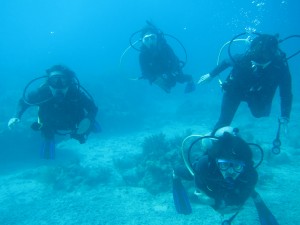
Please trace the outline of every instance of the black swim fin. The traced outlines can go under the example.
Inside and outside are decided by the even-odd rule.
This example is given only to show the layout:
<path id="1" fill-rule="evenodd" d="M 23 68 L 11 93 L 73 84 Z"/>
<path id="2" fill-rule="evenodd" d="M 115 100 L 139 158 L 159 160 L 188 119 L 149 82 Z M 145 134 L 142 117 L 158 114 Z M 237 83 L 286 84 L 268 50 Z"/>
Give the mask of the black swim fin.
<path id="1" fill-rule="evenodd" d="M 192 213 L 192 209 L 190 203 L 187 193 L 180 179 L 178 178 L 173 178 L 173 198 L 176 210 L 179 214 L 183 214 L 187 215 Z"/>
<path id="2" fill-rule="evenodd" d="M 258 213 L 259 218 L 261 225 L 279 225 L 279 224 L 274 216 L 267 206 L 265 204 L 260 195 L 256 192 L 252 195 L 252 196 L 254 203 Z"/>

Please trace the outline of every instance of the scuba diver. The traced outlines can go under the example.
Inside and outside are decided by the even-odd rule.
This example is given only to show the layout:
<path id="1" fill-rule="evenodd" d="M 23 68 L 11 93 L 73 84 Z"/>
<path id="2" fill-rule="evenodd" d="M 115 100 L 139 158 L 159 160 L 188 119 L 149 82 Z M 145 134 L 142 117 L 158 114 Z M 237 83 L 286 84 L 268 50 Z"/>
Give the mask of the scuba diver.
<path id="1" fill-rule="evenodd" d="M 259 195 L 255 190 L 258 179 L 258 174 L 256 169 L 261 163 L 263 159 L 263 151 L 260 146 L 250 143 L 246 143 L 239 135 L 237 128 L 227 127 L 223 127 L 215 132 L 215 136 L 199 136 L 189 143 L 188 152 L 182 152 L 183 157 L 186 167 L 178 166 L 174 168 L 173 177 L 173 198 L 177 212 L 181 214 L 189 214 L 193 212 L 186 192 L 181 182 L 181 179 L 190 180 L 194 180 L 195 188 L 195 194 L 200 202 L 204 204 L 209 205 L 216 211 L 223 215 L 226 214 L 233 214 L 228 220 L 224 220 L 222 224 L 230 224 L 242 208 L 244 204 L 249 197 L 253 198 L 254 202 L 260 218 L 261 224 L 266 225 L 274 225 L 278 224 L 275 218 L 266 206 Z M 255 164 L 253 160 L 252 148 L 257 148 L 261 154 L 260 160 Z"/>
<path id="2" fill-rule="evenodd" d="M 139 62 L 142 75 L 139 79 L 144 79 L 148 80 L 150 84 L 154 84 L 162 88 L 165 92 L 170 93 L 171 89 L 178 83 L 186 83 L 185 93 L 189 93 L 195 90 L 195 84 L 191 75 L 184 74 L 182 70 L 185 64 L 185 63 L 179 60 L 170 46 L 166 41 L 165 36 L 169 36 L 175 39 L 181 46 L 185 50 L 179 40 L 174 37 L 170 35 L 165 34 L 154 26 L 154 25 L 147 21 L 147 25 L 143 29 L 139 31 L 134 33 L 133 36 L 139 32 L 141 36 L 141 47 L 138 49 L 131 44 L 132 47 L 140 52 L 139 57 Z"/>
<path id="3" fill-rule="evenodd" d="M 269 116 L 273 99 L 277 88 L 279 87 L 281 102 L 281 112 L 280 123 L 285 126 L 288 124 L 292 105 L 292 85 L 291 76 L 287 60 L 292 57 L 287 58 L 284 52 L 277 46 L 280 42 L 277 36 L 254 33 L 258 36 L 254 38 L 245 54 L 232 56 L 230 52 L 230 47 L 228 48 L 229 58 L 221 63 L 209 73 L 200 77 L 198 84 L 203 84 L 211 80 L 229 67 L 233 67 L 225 82 L 222 83 L 223 95 L 221 111 L 218 121 L 215 126 L 213 132 L 221 127 L 230 125 L 239 106 L 242 101 L 247 102 L 253 116 L 257 118 Z M 231 42 L 232 44 L 237 35 Z"/>
<path id="4" fill-rule="evenodd" d="M 97 114 L 98 109 L 89 93 L 81 86 L 74 72 L 65 66 L 59 65 L 54 65 L 54 66 L 46 70 L 46 75 L 35 79 L 28 83 L 28 84 L 24 90 L 23 96 L 19 101 L 18 107 L 14 117 L 9 120 L 8 125 L 9 129 L 12 129 L 20 120 L 24 112 L 31 106 L 38 106 L 38 121 L 33 123 L 31 128 L 37 131 L 40 131 L 44 140 L 41 150 L 41 157 L 48 159 L 55 159 L 55 145 L 54 138 L 55 134 L 63 134 L 58 131 L 69 131 L 70 137 L 78 140 L 81 144 L 85 142 L 90 131 L 98 132 L 100 129 L 95 119 Z M 27 88 L 34 82 L 40 79 L 47 79 L 44 83 L 34 91 L 30 91 L 27 96 Z"/>

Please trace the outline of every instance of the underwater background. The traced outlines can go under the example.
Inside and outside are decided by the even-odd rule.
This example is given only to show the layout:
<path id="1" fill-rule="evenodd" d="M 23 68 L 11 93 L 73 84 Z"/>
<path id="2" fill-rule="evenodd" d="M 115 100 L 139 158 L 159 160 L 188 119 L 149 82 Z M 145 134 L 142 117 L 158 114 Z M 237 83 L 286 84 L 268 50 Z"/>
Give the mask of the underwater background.
<path id="1" fill-rule="evenodd" d="M 209 1 L 153 0 L 50 0 L 2 0 L 0 11 L 0 106 L 0 224 L 181 224 L 220 224 L 223 218 L 211 208 L 192 200 L 193 214 L 186 216 L 177 214 L 172 200 L 171 179 L 173 163 L 179 156 L 181 142 L 187 135 L 208 133 L 214 125 L 219 115 L 222 94 L 217 79 L 204 86 L 199 86 L 192 94 L 184 94 L 184 85 L 179 84 L 168 94 L 144 80 L 137 81 L 133 79 L 140 76 L 137 51 L 130 49 L 121 57 L 128 45 L 130 36 L 144 26 L 147 20 L 151 21 L 165 33 L 173 35 L 181 41 L 187 51 L 188 59 L 184 72 L 192 75 L 196 81 L 216 65 L 220 47 L 236 35 L 248 31 L 272 34 L 278 33 L 280 38 L 300 33 L 300 2 L 296 0 L 213 0 Z M 83 146 L 67 137 L 57 137 L 57 155 L 54 161 L 46 161 L 39 158 L 40 134 L 31 130 L 30 126 L 36 119 L 37 108 L 30 108 L 23 116 L 21 123 L 13 130 L 8 130 L 7 122 L 14 115 L 18 101 L 29 81 L 45 74 L 45 70 L 56 64 L 63 64 L 75 71 L 82 85 L 90 92 L 99 108 L 98 120 L 102 128 L 101 134 L 92 134 Z M 300 143 L 299 65 L 300 54 L 289 60 L 290 71 L 292 75 L 294 100 L 288 134 L 282 137 L 282 152 L 277 157 L 270 152 L 277 128 L 277 119 L 280 114 L 279 94 L 274 98 L 271 116 L 267 118 L 255 119 L 245 105 L 240 106 L 232 125 L 238 127 L 247 141 L 260 144 L 265 149 L 265 160 L 258 170 L 259 176 L 258 190 L 280 224 L 300 224 L 300 209 L 297 204 L 299 199 Z M 232 224 L 260 224 L 252 202 L 248 201 Z M 296 38 L 282 43 L 281 49 L 290 55 L 300 50 L 300 40 Z M 180 59 L 184 59 L 184 50 L 171 38 L 169 42 Z M 192 195 L 193 183 L 185 183 L 186 187 Z M 228 55 L 225 49 L 220 58 L 225 59 Z M 220 78 L 225 79 L 229 69 Z"/>

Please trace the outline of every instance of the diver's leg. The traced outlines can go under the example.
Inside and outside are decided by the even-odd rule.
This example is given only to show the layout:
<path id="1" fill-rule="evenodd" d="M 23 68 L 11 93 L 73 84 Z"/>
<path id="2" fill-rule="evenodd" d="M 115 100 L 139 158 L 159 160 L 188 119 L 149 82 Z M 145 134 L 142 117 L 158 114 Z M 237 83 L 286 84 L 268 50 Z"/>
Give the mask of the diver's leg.
<path id="1" fill-rule="evenodd" d="M 41 132 L 43 140 L 43 142 L 40 150 L 40 154 L 41 158 L 46 159 L 54 159 L 55 157 L 55 138 L 54 140 L 55 132 L 51 129 L 42 129 Z"/>
<path id="2" fill-rule="evenodd" d="M 248 106 L 250 110 L 252 115 L 257 118 L 264 117 L 266 117 L 270 115 L 271 110 L 271 106 L 272 102 L 271 101 L 267 101 L 262 99 L 253 99 L 252 101 L 248 101 Z"/>
<path id="3" fill-rule="evenodd" d="M 225 92 L 223 95 L 221 110 L 221 112 L 218 121 L 215 126 L 212 133 L 214 134 L 218 129 L 225 126 L 229 126 L 231 123 L 238 108 L 241 101 L 240 97 L 235 93 L 231 93 Z"/>

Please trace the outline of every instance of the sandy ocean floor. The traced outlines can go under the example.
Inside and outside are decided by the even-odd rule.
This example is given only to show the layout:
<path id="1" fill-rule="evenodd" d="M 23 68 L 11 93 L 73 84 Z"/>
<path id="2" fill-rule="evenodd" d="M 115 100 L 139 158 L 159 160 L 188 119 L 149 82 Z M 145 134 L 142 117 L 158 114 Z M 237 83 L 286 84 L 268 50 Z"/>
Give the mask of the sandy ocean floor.
<path id="1" fill-rule="evenodd" d="M 223 217 L 208 206 L 192 201 L 193 215 L 177 215 L 173 204 L 172 191 L 156 195 L 152 195 L 142 188 L 129 186 L 125 184 L 118 172 L 114 167 L 114 159 L 120 155 L 137 153 L 141 151 L 141 143 L 148 134 L 163 132 L 169 135 L 180 133 L 189 128 L 202 132 L 207 131 L 208 128 L 199 126 L 172 122 L 158 129 L 149 127 L 137 132 L 106 137 L 101 134 L 90 138 L 86 144 L 80 145 L 72 140 L 63 141 L 57 145 L 57 160 L 51 162 L 47 161 L 42 165 L 37 166 L 1 176 L 0 183 L 0 225 L 44 225 L 52 224 L 63 225 L 76 224 L 119 225 L 151 224 L 155 225 L 168 224 L 176 225 L 183 224 L 221 224 Z M 246 136 L 262 145 L 266 150 L 265 160 L 258 170 L 260 176 L 257 188 L 262 197 L 281 225 L 293 225 L 300 224 L 299 190 L 300 184 L 299 174 L 300 168 L 300 155 L 290 141 L 283 139 L 282 153 L 276 157 L 269 154 L 270 144 L 274 136 L 274 117 L 269 119 L 259 120 L 253 125 L 242 122 L 241 130 L 247 127 Z M 243 209 L 232 224 L 259 224 L 258 218 L 252 200 L 249 199 Z M 85 175 L 79 175 L 71 169 L 72 164 L 79 164 L 88 171 L 91 178 L 94 171 L 99 176 L 103 175 L 103 182 L 96 185 L 81 185 Z M 70 150 L 77 156 L 69 160 L 62 159 L 63 152 Z M 67 184 L 63 182 L 69 167 L 72 173 L 67 175 L 68 177 L 77 176 L 71 183 Z M 61 186 L 54 184 L 53 180 L 57 179 L 62 176 Z M 295 124 L 291 124 L 291 129 L 299 129 Z M 109 170 L 109 180 L 105 181 L 107 175 L 104 174 Z M 273 130 L 271 134 L 265 131 L 269 129 Z M 245 117 L 243 121 L 247 121 Z"/>

